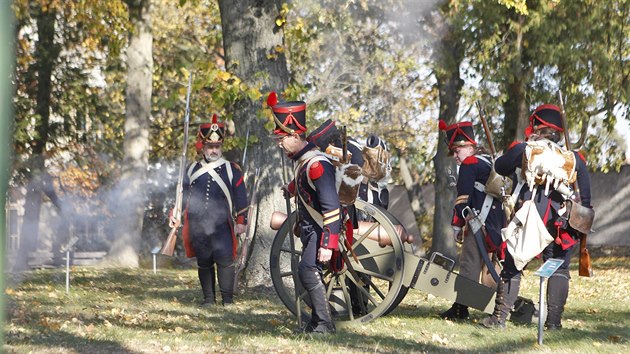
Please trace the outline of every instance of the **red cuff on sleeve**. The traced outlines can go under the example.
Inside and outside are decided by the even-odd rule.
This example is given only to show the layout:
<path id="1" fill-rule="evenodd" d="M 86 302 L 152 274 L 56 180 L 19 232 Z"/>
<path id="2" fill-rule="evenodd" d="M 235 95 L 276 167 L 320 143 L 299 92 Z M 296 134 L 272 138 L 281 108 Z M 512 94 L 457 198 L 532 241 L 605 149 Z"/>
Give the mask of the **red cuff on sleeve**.
<path id="1" fill-rule="evenodd" d="M 295 184 L 293 179 L 288 185 L 288 189 L 289 191 L 292 195 L 295 194 Z"/>
<path id="2" fill-rule="evenodd" d="M 245 216 L 243 215 L 238 215 L 236 218 L 236 223 L 239 224 L 245 224 Z"/>
<path id="3" fill-rule="evenodd" d="M 328 249 L 336 250 L 338 249 L 338 245 L 339 235 L 337 234 L 330 234 L 326 235 L 325 232 L 322 236 L 321 242 L 320 246 L 325 248 Z"/>
<path id="4" fill-rule="evenodd" d="M 464 218 L 458 216 L 457 213 L 455 213 L 452 220 L 451 225 L 455 226 L 462 227 L 465 225 L 466 221 Z"/>

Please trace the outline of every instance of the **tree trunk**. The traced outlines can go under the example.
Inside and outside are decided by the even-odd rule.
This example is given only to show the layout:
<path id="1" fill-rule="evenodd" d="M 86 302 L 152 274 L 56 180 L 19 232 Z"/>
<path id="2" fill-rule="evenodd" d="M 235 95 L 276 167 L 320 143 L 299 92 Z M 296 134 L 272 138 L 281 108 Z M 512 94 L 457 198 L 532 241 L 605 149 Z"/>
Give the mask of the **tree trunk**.
<path id="1" fill-rule="evenodd" d="M 444 133 L 440 132 L 440 138 L 436 155 L 433 159 L 436 174 L 435 187 L 435 212 L 434 217 L 432 251 L 441 253 L 454 259 L 457 253 L 455 243 L 452 237 L 451 226 L 452 210 L 456 192 L 454 188 L 449 187 L 449 171 L 455 171 L 456 167 L 453 159 L 448 156 L 448 149 L 443 140 Z M 460 77 L 459 70 L 464 53 L 463 45 L 457 37 L 452 34 L 452 30 L 448 24 L 445 28 L 447 34 L 440 40 L 437 56 L 435 60 L 437 84 L 439 92 L 440 103 L 439 108 L 439 118 L 450 124 L 454 123 L 458 112 L 462 86 L 464 82 Z"/>
<path id="2" fill-rule="evenodd" d="M 398 168 L 399 166 L 399 176 L 405 187 L 415 219 L 418 221 L 427 211 L 423 200 L 421 184 L 411 171 L 411 170 L 407 161 L 407 157 L 403 155 L 400 151 L 398 151 L 399 161 Z M 419 224 L 421 235 L 426 231 L 426 228 Z"/>
<path id="3" fill-rule="evenodd" d="M 58 45 L 54 43 L 56 11 L 50 9 L 45 11 L 40 8 L 37 13 L 37 30 L 39 39 L 36 43 L 35 54 L 35 69 L 37 73 L 37 84 L 35 112 L 37 116 L 35 120 L 35 128 L 38 138 L 33 141 L 32 148 L 32 156 L 29 161 L 30 167 L 30 173 L 25 200 L 23 224 L 21 234 L 20 246 L 14 269 L 19 270 L 27 267 L 29 253 L 35 251 L 38 245 L 39 226 L 43 189 L 42 178 L 45 171 L 45 150 L 49 137 L 48 133 L 50 126 L 49 122 L 52 79 L 52 73 L 60 50 Z"/>
<path id="4" fill-rule="evenodd" d="M 417 180 L 415 182 L 407 163 L 406 157 L 399 153 L 399 175 L 404 185 L 407 192 L 412 209 L 412 212 L 417 220 L 422 214 L 426 212 L 424 208 L 421 200 L 422 196 L 420 192 L 420 185 Z"/>
<path id="5" fill-rule="evenodd" d="M 245 83 L 254 87 L 260 87 L 264 95 L 271 90 L 281 92 L 287 87 L 289 74 L 284 54 L 279 52 L 275 59 L 268 58 L 267 54 L 272 52 L 276 46 L 283 46 L 283 31 L 274 24 L 282 3 L 278 0 L 253 0 L 241 1 L 219 0 L 226 65 L 227 70 L 235 74 Z M 281 153 L 272 140 L 267 138 L 269 133 L 263 126 L 265 121 L 258 118 L 261 101 L 242 100 L 237 103 L 234 118 L 238 135 L 244 136 L 247 129 L 250 128 L 250 141 L 253 136 L 260 138 L 258 144 L 250 144 L 247 154 L 249 162 L 242 168 L 251 177 L 256 166 L 261 168 L 258 190 L 258 219 L 255 236 L 251 242 L 250 251 L 251 256 L 245 274 L 248 286 L 270 285 L 269 261 L 270 248 L 275 233 L 268 225 L 273 210 L 284 210 L 283 199 L 279 189 L 282 182 L 282 173 L 280 161 Z"/>
<path id="6" fill-rule="evenodd" d="M 505 150 L 514 140 L 522 141 L 524 138 L 524 131 L 528 124 L 527 107 L 525 100 L 525 83 L 523 79 L 515 78 L 513 82 L 506 84 L 507 99 L 503 106 L 505 114 L 504 123 L 504 129 L 503 138 L 500 145 L 496 148 Z"/>
<path id="7" fill-rule="evenodd" d="M 147 176 L 149 145 L 149 131 L 151 112 L 152 74 L 153 67 L 152 50 L 152 43 L 151 0 L 127 0 L 131 25 L 129 43 L 127 51 L 127 62 L 128 66 L 127 77 L 125 131 L 123 150 L 124 154 L 119 192 L 114 194 L 116 208 L 113 212 L 116 216 L 112 246 L 106 260 L 112 265 L 137 267 L 139 263 L 138 255 L 141 243 L 141 235 L 146 199 L 145 193 Z"/>
<path id="8" fill-rule="evenodd" d="M 0 85 L 0 125 L 4 127 L 0 133 L 0 195 L 7 196 L 8 179 L 9 163 L 12 150 L 13 124 L 13 114 L 11 105 L 15 92 L 10 80 L 4 80 Z M 7 2 L 3 2 L 0 6 L 0 42 L 5 43 L 5 48 L 0 54 L 0 77 L 16 79 L 15 68 L 11 73 L 11 69 L 16 67 L 15 53 L 13 44 L 16 37 L 12 31 L 15 25 L 13 17 L 11 15 L 11 4 Z M 0 224 L 4 228 L 0 230 L 0 239 L 3 243 L 7 240 L 8 232 L 6 209 L 8 200 L 4 198 L 5 202 L 4 208 L 0 213 Z M 0 247 L 1 253 L 0 260 L 1 264 L 6 265 L 6 243 Z M 0 275 L 0 283 L 4 289 L 5 279 L 5 273 Z M 0 301 L 0 308 L 5 309 L 6 303 L 4 297 Z M 0 320 L 3 324 L 6 317 L 4 310 L 0 315 Z"/>
<path id="9" fill-rule="evenodd" d="M 530 82 L 530 70 L 526 69 L 522 63 L 523 53 L 523 28 L 524 16 L 519 16 L 514 50 L 515 54 L 511 67 L 512 74 L 508 76 L 508 80 L 504 85 L 508 97 L 503 105 L 505 114 L 502 139 L 499 149 L 505 150 L 513 141 L 518 140 L 522 141 L 524 138 L 524 131 L 529 123 L 527 112 L 528 108 L 526 102 L 526 82 Z"/>

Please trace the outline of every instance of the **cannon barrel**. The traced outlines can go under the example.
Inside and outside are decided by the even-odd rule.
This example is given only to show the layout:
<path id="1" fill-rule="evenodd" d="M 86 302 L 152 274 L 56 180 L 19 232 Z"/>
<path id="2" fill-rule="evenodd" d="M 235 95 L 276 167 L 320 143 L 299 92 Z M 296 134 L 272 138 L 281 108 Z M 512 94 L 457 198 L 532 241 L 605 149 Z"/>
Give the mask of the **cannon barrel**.
<path id="1" fill-rule="evenodd" d="M 377 226 L 367 236 L 368 239 L 378 242 L 381 247 L 388 246 L 392 246 L 392 240 L 381 224 Z M 274 211 L 270 220 L 270 227 L 274 230 L 279 230 L 287 217 L 285 213 L 277 211 Z M 394 225 L 396 232 L 400 237 L 402 242 L 411 243 L 413 242 L 413 236 L 407 233 L 402 225 Z M 373 222 L 359 221 L 359 227 L 357 231 L 355 228 L 355 233 L 362 235 L 366 233 L 374 224 Z"/>
<path id="2" fill-rule="evenodd" d="M 279 211 L 274 211 L 272 214 L 270 221 L 270 228 L 275 231 L 279 230 L 285 221 L 287 217 L 288 216 L 284 213 Z"/>
<path id="3" fill-rule="evenodd" d="M 392 242 L 389 235 L 385 230 L 383 226 L 379 224 L 378 227 L 374 228 L 367 236 L 368 239 L 378 242 L 381 247 L 387 246 L 391 246 Z M 412 235 L 408 234 L 402 225 L 393 225 L 402 242 L 412 243 L 413 239 Z M 374 224 L 373 222 L 359 221 L 359 227 L 357 231 L 359 235 L 364 235 Z"/>

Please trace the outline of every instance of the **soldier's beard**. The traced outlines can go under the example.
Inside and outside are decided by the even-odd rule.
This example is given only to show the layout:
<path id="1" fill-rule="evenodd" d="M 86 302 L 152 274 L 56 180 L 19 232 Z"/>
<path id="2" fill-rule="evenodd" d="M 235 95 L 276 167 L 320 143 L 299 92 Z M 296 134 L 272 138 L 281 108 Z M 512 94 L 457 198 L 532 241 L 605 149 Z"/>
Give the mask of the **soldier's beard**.
<path id="1" fill-rule="evenodd" d="M 218 160 L 221 156 L 221 154 L 209 153 L 205 154 L 204 155 L 204 159 L 205 157 L 206 161 L 211 162 Z"/>

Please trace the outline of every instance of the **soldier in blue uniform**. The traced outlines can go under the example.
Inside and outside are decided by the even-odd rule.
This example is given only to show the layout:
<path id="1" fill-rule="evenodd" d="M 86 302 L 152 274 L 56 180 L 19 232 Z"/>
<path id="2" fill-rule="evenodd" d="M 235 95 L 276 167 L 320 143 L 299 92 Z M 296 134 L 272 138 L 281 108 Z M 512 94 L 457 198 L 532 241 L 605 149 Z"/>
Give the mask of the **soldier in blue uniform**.
<path id="1" fill-rule="evenodd" d="M 283 151 L 295 164 L 295 178 L 286 188 L 290 194 L 297 197 L 298 211 L 298 230 L 303 248 L 298 270 L 299 277 L 310 297 L 312 305 L 311 321 L 297 331 L 311 333 L 334 333 L 336 329 L 331 314 L 321 273 L 324 264 L 330 261 L 333 251 L 338 249 L 338 244 L 341 220 L 340 204 L 335 184 L 335 168 L 314 143 L 306 141 L 305 136 L 307 130 L 305 122 L 306 102 L 300 101 L 278 103 L 275 93 L 271 93 L 267 102 L 273 111 L 276 127 L 272 134 Z"/>
<path id="2" fill-rule="evenodd" d="M 578 238 L 577 232 L 568 226 L 565 219 L 558 216 L 558 212 L 564 204 L 566 197 L 558 190 L 553 188 L 549 194 L 545 195 L 545 185 L 533 186 L 536 191 L 534 202 L 544 224 L 549 232 L 556 239 L 543 250 L 543 261 L 553 258 L 564 260 L 563 265 L 548 279 L 547 294 L 547 317 L 545 325 L 548 330 L 554 330 L 561 329 L 561 318 L 568 295 L 570 275 L 569 271 L 570 257 Z M 482 324 L 487 327 L 505 328 L 505 320 L 517 298 L 520 286 L 521 273 L 514 264 L 514 257 L 507 251 L 501 276 L 502 280 L 498 287 L 494 311 L 492 315 L 483 320 Z M 558 144 L 564 131 L 560 110 L 556 105 L 546 104 L 537 107 L 529 119 L 531 123 L 525 132 L 526 139 L 530 141 L 546 139 Z M 522 179 L 520 170 L 523 165 L 523 157 L 527 143 L 523 142 L 515 142 L 509 148 L 496 162 L 495 169 L 499 174 L 512 177 L 514 181 L 521 180 L 514 184 L 513 196 L 517 197 L 517 209 L 524 200 L 530 200 L 532 195 L 530 188 Z M 588 172 L 585 158 L 578 152 L 574 151 L 576 163 L 577 183 L 580 191 L 581 205 L 591 208 L 590 178 Z"/>
<path id="3" fill-rule="evenodd" d="M 477 147 L 471 122 L 460 122 L 447 126 L 444 121 L 439 121 L 439 127 L 446 132 L 446 138 L 449 150 L 454 157 L 459 167 L 458 177 L 456 186 L 457 192 L 451 225 L 453 229 L 455 239 L 462 244 L 459 275 L 478 282 L 482 273 L 484 262 L 478 247 L 476 238 L 469 229 L 465 227 L 467 221 L 463 215 L 464 208 L 469 207 L 478 211 L 485 229 L 483 242 L 488 253 L 497 252 L 502 242 L 501 229 L 505 224 L 505 216 L 499 199 L 490 196 L 485 193 L 485 185 L 492 169 L 491 156 L 482 153 L 481 149 Z M 439 315 L 445 319 L 467 319 L 469 315 L 468 307 L 458 303 L 454 303 L 451 308 Z M 485 285 L 493 288 L 497 285 L 489 278 L 484 275 Z"/>
<path id="4" fill-rule="evenodd" d="M 202 306 L 211 306 L 215 304 L 215 265 L 223 305 L 233 303 L 234 263 L 238 245 L 235 235 L 246 231 L 248 203 L 246 190 L 241 169 L 236 163 L 226 161 L 222 156 L 222 146 L 226 131 L 225 125 L 218 122 L 216 114 L 211 123 L 201 124 L 198 129 L 196 148 L 201 152 L 202 158 L 188 167 L 184 179 L 184 200 L 188 201 L 185 213 L 184 240 L 187 256 L 197 258 L 199 280 L 201 285 L 203 296 Z"/>

